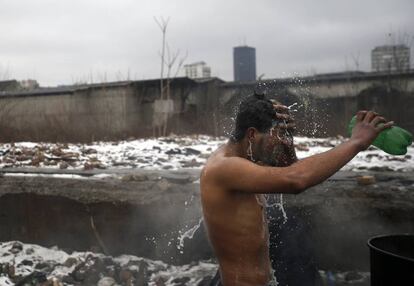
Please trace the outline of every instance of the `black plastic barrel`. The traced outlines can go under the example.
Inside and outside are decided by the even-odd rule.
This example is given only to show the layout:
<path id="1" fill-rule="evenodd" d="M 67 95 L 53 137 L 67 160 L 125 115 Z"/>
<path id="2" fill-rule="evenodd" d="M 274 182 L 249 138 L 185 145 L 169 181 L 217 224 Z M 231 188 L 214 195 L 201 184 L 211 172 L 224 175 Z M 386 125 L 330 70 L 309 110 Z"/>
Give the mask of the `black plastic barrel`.
<path id="1" fill-rule="evenodd" d="M 399 234 L 397 235 L 386 235 L 374 237 L 368 240 L 368 245 L 370 249 L 371 286 L 393 286 L 414 285 L 414 235 L 408 234 Z"/>

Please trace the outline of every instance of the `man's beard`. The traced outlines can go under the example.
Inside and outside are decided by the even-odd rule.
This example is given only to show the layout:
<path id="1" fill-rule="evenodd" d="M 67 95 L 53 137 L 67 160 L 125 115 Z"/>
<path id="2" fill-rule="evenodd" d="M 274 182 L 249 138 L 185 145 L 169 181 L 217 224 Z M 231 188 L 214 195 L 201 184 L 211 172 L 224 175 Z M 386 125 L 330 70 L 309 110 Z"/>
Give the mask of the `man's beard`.
<path id="1" fill-rule="evenodd" d="M 270 155 L 260 160 L 264 165 L 274 167 L 285 167 L 290 166 L 294 161 L 292 157 L 291 159 L 291 153 L 288 146 L 286 146 L 282 144 L 275 146 Z"/>
<path id="2" fill-rule="evenodd" d="M 283 146 L 279 145 L 278 145 L 274 147 L 271 153 L 263 158 L 262 162 L 267 166 L 277 167 L 281 167 L 283 166 L 283 162 L 280 158 L 284 156 L 281 156 L 284 150 Z"/>

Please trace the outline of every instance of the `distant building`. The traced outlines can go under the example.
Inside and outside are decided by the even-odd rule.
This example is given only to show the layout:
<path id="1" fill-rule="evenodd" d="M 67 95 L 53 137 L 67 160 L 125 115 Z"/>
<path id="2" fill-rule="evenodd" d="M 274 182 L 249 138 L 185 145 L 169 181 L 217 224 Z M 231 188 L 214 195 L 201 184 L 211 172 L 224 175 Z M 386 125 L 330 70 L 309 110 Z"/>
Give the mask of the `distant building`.
<path id="1" fill-rule="evenodd" d="M 233 48 L 233 53 L 234 75 L 234 81 L 256 81 L 256 53 L 255 48 L 246 46 L 239 46 Z"/>
<path id="2" fill-rule="evenodd" d="M 20 81 L 21 88 L 26 90 L 30 90 L 34 89 L 39 88 L 39 85 L 37 81 L 36 80 L 28 79 L 26 80 L 24 80 Z"/>
<path id="3" fill-rule="evenodd" d="M 19 84 L 17 80 L 3 80 L 5 81 L 0 81 L 0 91 L 14 91 L 19 89 Z"/>
<path id="4" fill-rule="evenodd" d="M 34 90 L 39 88 L 39 83 L 35 80 L 27 79 L 29 80 L 16 81 L 18 80 L 10 80 L 0 81 L 0 92 L 18 91 L 29 90 Z"/>
<path id="5" fill-rule="evenodd" d="M 374 48 L 371 53 L 372 71 L 378 71 L 376 72 L 387 71 L 406 71 L 410 69 L 410 48 L 405 45 L 387 45 L 383 46 L 379 46 Z"/>
<path id="6" fill-rule="evenodd" d="M 197 62 L 190 64 L 184 65 L 185 71 L 186 76 L 193 79 L 198 78 L 210 78 L 211 76 L 211 69 L 209 66 L 208 67 L 204 61 L 199 61 L 201 62 Z"/>

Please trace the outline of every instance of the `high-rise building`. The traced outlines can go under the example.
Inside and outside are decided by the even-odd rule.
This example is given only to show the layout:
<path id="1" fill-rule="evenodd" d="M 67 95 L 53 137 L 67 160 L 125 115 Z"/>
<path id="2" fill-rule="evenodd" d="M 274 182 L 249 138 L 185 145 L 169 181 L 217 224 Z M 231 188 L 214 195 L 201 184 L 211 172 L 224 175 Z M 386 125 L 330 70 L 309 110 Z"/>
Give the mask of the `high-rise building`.
<path id="1" fill-rule="evenodd" d="M 201 62 L 197 62 L 190 64 L 184 65 L 185 71 L 186 76 L 190 78 L 207 78 L 211 77 L 211 69 L 209 66 L 208 67 L 204 61 L 199 61 Z"/>
<path id="2" fill-rule="evenodd" d="M 246 46 L 239 46 L 233 48 L 233 53 L 234 75 L 234 81 L 256 81 L 256 52 L 255 48 Z"/>
<path id="3" fill-rule="evenodd" d="M 374 48 L 371 53 L 371 58 L 372 70 L 380 72 L 383 71 L 404 71 L 410 69 L 410 48 L 405 45 L 387 45 L 383 46 L 379 46 Z"/>

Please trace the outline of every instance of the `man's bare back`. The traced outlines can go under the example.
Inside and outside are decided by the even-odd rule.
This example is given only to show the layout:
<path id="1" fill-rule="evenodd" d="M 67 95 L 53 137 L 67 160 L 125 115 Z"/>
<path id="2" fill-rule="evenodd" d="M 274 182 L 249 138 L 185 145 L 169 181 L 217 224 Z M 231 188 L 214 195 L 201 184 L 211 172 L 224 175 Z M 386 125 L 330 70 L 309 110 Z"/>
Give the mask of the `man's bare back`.
<path id="1" fill-rule="evenodd" d="M 205 224 L 209 235 L 210 241 L 215 251 L 215 255 L 220 263 L 221 273 L 221 280 L 224 285 L 266 285 L 270 279 L 271 271 L 268 242 L 268 231 L 267 222 L 265 218 L 265 203 L 261 194 L 243 193 L 236 190 L 228 190 L 219 185 L 209 173 L 214 174 L 214 167 L 220 160 L 224 160 L 232 155 L 223 145 L 210 157 L 202 171 L 201 178 L 202 182 L 201 193 Z"/>

